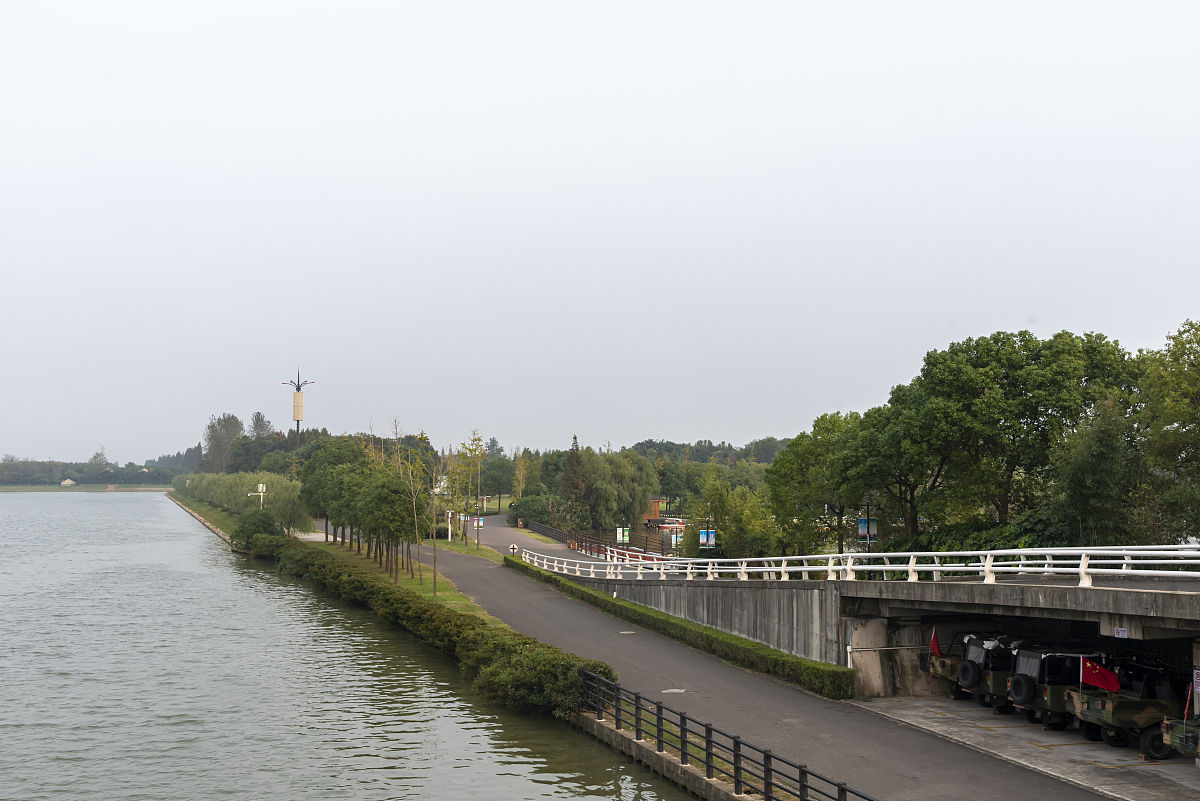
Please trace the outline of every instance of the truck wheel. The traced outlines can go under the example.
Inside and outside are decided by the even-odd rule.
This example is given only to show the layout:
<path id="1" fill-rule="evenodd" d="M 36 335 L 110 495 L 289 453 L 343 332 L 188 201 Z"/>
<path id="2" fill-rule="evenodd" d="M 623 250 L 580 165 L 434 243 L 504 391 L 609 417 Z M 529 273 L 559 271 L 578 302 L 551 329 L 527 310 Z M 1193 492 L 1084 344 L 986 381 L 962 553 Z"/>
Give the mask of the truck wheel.
<path id="1" fill-rule="evenodd" d="M 1102 738 L 1104 742 L 1113 747 L 1122 748 L 1129 746 L 1130 738 L 1126 730 L 1107 727 L 1101 727 Z"/>
<path id="2" fill-rule="evenodd" d="M 1035 724 L 1038 722 L 1039 715 L 1038 710 L 1025 708 L 1023 712 L 1025 718 L 1028 723 Z"/>
<path id="3" fill-rule="evenodd" d="M 1103 739 L 1100 724 L 1082 721 L 1080 723 L 1080 730 L 1086 740 L 1093 741 L 1099 741 Z"/>
<path id="4" fill-rule="evenodd" d="M 1036 681 L 1032 676 L 1025 674 L 1015 674 L 1011 680 L 1010 693 L 1012 698 L 1015 703 L 1025 705 L 1032 704 L 1035 700 L 1037 696 L 1037 685 Z"/>
<path id="5" fill-rule="evenodd" d="M 1174 749 L 1163 742 L 1161 726 L 1154 725 L 1143 729 L 1139 738 L 1139 749 L 1142 754 L 1152 759 L 1159 760 L 1168 759 L 1174 755 Z"/>
<path id="6" fill-rule="evenodd" d="M 965 661 L 961 663 L 958 675 L 958 684 L 963 688 L 968 690 L 977 686 L 982 678 L 981 669 L 977 663 L 970 661 Z"/>

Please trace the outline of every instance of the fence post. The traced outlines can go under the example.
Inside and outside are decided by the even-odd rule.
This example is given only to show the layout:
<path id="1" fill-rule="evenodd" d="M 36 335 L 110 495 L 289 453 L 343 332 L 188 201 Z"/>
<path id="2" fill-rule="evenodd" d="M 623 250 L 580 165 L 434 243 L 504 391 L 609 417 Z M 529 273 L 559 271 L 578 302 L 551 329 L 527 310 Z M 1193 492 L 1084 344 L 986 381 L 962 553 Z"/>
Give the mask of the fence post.
<path id="1" fill-rule="evenodd" d="M 808 773 L 806 765 L 800 765 L 798 771 L 798 801 L 808 801 L 809 797 L 808 792 Z"/>
<path id="2" fill-rule="evenodd" d="M 601 695 L 597 677 L 593 676 L 592 678 L 585 678 L 587 690 L 596 708 L 596 720 L 603 720 L 604 700 Z"/>
<path id="3" fill-rule="evenodd" d="M 712 730 L 711 724 L 705 724 L 705 758 L 706 778 L 712 779 L 714 775 L 713 755 Z"/>
<path id="4" fill-rule="evenodd" d="M 765 801 L 774 801 L 772 787 L 773 783 L 771 778 L 772 772 L 772 758 L 770 750 L 763 750 L 763 793 Z"/>
<path id="5" fill-rule="evenodd" d="M 838 801 L 847 801 L 848 797 L 847 792 L 847 784 L 840 782 L 837 785 L 838 793 L 837 797 Z"/>
<path id="6" fill-rule="evenodd" d="M 640 715 L 641 709 L 641 697 L 640 693 L 634 693 L 634 721 L 635 741 L 642 741 L 641 717 Z"/>
<path id="7" fill-rule="evenodd" d="M 621 688 L 617 684 L 614 691 L 614 716 L 615 728 L 618 732 L 622 730 Z"/>
<path id="8" fill-rule="evenodd" d="M 734 795 L 742 795 L 742 755 L 741 750 L 742 742 L 739 736 L 733 736 L 733 761 Z"/>
<path id="9" fill-rule="evenodd" d="M 688 744 L 687 737 L 688 732 L 687 723 L 687 718 L 685 714 L 681 712 L 679 716 L 680 748 L 680 760 L 682 765 L 689 765 L 687 748 Z"/>
<path id="10" fill-rule="evenodd" d="M 656 750 L 660 753 L 665 750 L 664 741 L 663 706 L 661 701 L 656 701 Z"/>

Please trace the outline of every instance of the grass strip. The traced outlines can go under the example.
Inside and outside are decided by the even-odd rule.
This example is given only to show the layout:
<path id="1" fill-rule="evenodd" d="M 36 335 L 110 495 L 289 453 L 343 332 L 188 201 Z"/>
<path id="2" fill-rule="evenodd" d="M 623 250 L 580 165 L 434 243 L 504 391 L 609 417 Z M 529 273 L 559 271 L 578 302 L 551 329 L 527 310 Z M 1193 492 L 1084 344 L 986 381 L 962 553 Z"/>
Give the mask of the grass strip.
<path id="1" fill-rule="evenodd" d="M 530 565 L 517 558 L 505 555 L 504 566 L 518 570 L 575 598 L 581 600 L 615 616 L 686 644 L 740 666 L 785 680 L 832 699 L 847 699 L 852 697 L 855 684 L 855 669 L 810 660 L 782 652 L 760 643 L 670 615 L 626 600 L 615 598 L 571 581 L 564 577 Z"/>
<path id="2" fill-rule="evenodd" d="M 437 576 L 437 595 L 433 591 L 433 572 L 429 565 L 423 565 L 424 578 L 410 577 L 403 571 L 393 586 L 402 587 L 428 601 L 439 603 L 456 611 L 494 620 L 485 610 L 469 598 L 458 591 L 452 582 L 439 572 Z M 371 569 L 390 583 L 394 580 L 373 559 L 369 559 L 364 555 L 332 543 L 308 542 L 307 546 L 327 551 L 333 558 L 355 567 L 363 566 Z M 494 561 L 500 562 L 499 553 Z"/>

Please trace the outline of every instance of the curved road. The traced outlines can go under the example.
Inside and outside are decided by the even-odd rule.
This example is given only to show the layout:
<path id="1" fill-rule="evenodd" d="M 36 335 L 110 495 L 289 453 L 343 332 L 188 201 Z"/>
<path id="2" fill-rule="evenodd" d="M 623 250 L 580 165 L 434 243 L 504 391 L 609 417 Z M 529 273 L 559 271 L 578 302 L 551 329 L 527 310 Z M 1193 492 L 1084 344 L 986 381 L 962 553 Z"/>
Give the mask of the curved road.
<path id="1" fill-rule="evenodd" d="M 883 801 L 970 801 L 1053 798 L 1057 801 L 1094 801 L 1106 797 L 1178 800 L 1180 785 L 1162 781 L 1136 769 L 1095 772 L 1105 784 L 1097 792 L 1050 777 L 880 716 L 852 704 L 821 699 L 798 688 L 731 665 L 675 641 L 640 628 L 563 595 L 512 570 L 482 559 L 440 550 L 438 568 L 463 592 L 512 628 L 582 656 L 604 660 L 618 670 L 622 685 L 763 747 Z M 487 517 L 480 541 L 506 554 L 511 544 L 545 553 L 567 550 L 563 545 L 542 543 L 505 526 L 502 517 Z"/>

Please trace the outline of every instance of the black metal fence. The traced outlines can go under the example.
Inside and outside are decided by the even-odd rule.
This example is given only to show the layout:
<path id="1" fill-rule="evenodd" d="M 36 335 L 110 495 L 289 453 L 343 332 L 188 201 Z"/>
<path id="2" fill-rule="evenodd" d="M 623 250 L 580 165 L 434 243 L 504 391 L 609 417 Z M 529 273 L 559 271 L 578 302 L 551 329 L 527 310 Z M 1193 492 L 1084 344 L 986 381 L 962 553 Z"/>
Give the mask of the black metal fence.
<path id="1" fill-rule="evenodd" d="M 653 740 L 657 752 L 675 754 L 683 765 L 703 766 L 706 778 L 719 779 L 733 785 L 735 794 L 753 793 L 768 801 L 809 801 L 813 799 L 879 801 L 873 797 L 810 770 L 805 766 L 774 755 L 741 739 L 642 696 L 593 673 L 583 671 L 586 702 L 600 721 L 609 714 L 617 730 L 632 730 L 636 741 Z"/>

